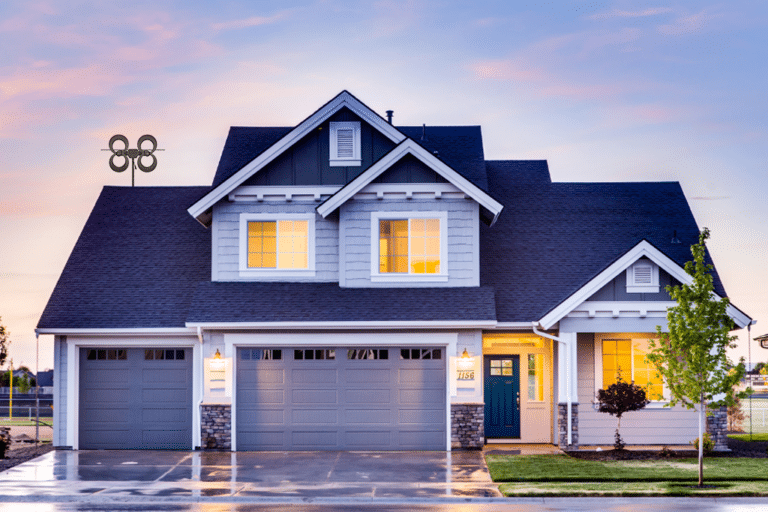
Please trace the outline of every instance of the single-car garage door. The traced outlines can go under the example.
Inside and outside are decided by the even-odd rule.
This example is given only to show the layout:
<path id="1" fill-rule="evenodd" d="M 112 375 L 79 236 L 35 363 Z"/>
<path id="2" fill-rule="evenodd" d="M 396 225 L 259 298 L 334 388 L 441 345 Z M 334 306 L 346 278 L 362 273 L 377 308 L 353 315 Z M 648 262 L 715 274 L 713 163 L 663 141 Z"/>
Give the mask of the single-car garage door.
<path id="1" fill-rule="evenodd" d="M 363 348 L 338 347 L 334 348 L 239 348 L 237 352 L 236 441 L 238 450 L 444 450 L 447 443 L 446 420 L 446 361 L 443 347 L 405 348 L 401 347 Z"/>
<path id="2" fill-rule="evenodd" d="M 192 359 L 191 349 L 177 348 L 80 348 L 79 449 L 191 449 L 192 406 Z"/>

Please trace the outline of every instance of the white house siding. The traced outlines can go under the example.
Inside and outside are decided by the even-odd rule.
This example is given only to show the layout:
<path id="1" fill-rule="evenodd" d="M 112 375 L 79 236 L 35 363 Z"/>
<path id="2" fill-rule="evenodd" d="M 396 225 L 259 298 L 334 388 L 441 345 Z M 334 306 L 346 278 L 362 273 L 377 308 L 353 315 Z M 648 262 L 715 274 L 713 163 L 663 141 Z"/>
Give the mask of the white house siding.
<path id="1" fill-rule="evenodd" d="M 466 199 L 457 199 L 389 201 L 385 200 L 351 200 L 340 207 L 341 254 L 340 269 L 342 274 L 340 284 L 349 287 L 434 287 L 479 286 L 478 238 L 479 222 L 479 208 L 476 202 Z M 447 256 L 441 256 L 443 264 L 447 264 L 448 280 L 443 282 L 421 282 L 417 281 L 395 282 L 371 282 L 371 212 L 408 211 L 418 212 L 441 211 L 447 212 Z"/>
<path id="2" fill-rule="evenodd" d="M 682 444 L 686 445 L 698 435 L 698 417 L 696 411 L 677 406 L 673 408 L 647 408 L 643 410 L 627 413 L 622 417 L 620 434 L 628 444 L 657 445 L 671 445 Z M 580 445 L 613 445 L 617 421 L 615 417 L 605 413 L 599 413 L 592 406 L 595 396 L 595 366 L 594 335 L 590 333 L 579 333 L 577 341 L 579 416 L 579 441 Z"/>
<path id="3" fill-rule="evenodd" d="M 324 219 L 315 213 L 317 202 L 296 202 L 292 203 L 280 202 L 253 203 L 249 202 L 235 203 L 221 202 L 216 205 L 213 212 L 212 235 L 213 244 L 212 251 L 212 281 L 244 281 L 257 279 L 248 277 L 241 277 L 239 273 L 239 245 L 240 213 L 302 214 L 311 213 L 315 215 L 315 266 L 316 272 L 314 277 L 298 277 L 288 278 L 284 276 L 271 278 L 267 275 L 258 275 L 258 281 L 284 281 L 288 280 L 300 282 L 337 282 L 339 277 L 338 268 L 339 253 L 338 240 L 338 223 L 331 219 Z"/>
<path id="4" fill-rule="evenodd" d="M 54 336 L 54 368 L 56 369 L 54 373 L 53 412 L 53 446 L 66 446 L 66 441 L 67 387 L 67 366 L 66 341 L 62 341 L 62 336 Z"/>
<path id="5" fill-rule="evenodd" d="M 456 392 L 451 398 L 452 403 L 483 403 L 483 358 L 482 331 L 478 330 L 468 330 L 466 331 L 459 331 L 457 337 L 456 352 L 449 355 L 457 358 L 456 361 L 460 359 L 465 348 L 469 355 L 474 358 L 474 380 L 466 380 L 458 381 L 456 371 L 452 371 L 449 377 L 449 383 Z"/>

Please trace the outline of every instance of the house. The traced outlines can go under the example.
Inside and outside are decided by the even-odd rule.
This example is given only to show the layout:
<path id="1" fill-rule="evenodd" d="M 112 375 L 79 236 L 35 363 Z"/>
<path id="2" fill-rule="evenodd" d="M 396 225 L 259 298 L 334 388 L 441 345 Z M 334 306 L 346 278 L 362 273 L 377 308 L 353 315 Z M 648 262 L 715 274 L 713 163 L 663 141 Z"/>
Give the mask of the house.
<path id="1" fill-rule="evenodd" d="M 479 126 L 432 126 L 396 127 L 345 90 L 294 127 L 231 127 L 211 187 L 104 187 L 40 319 L 38 333 L 55 335 L 55 446 L 74 449 L 123 448 L 210 448 L 238 450 L 445 450 L 496 442 L 551 443 L 567 448 L 613 442 L 614 418 L 595 411 L 594 394 L 621 375 L 647 387 L 654 400 L 647 409 L 627 416 L 621 430 L 629 444 L 686 444 L 698 434 L 696 412 L 663 407 L 667 392 L 643 359 L 648 339 L 665 320 L 671 301 L 663 286 L 691 280 L 682 268 L 700 232 L 678 183 L 552 183 L 546 161 L 486 161 Z M 729 313 L 740 328 L 750 322 L 749 317 L 731 305 Z M 727 295 L 715 272 L 716 293 Z"/>

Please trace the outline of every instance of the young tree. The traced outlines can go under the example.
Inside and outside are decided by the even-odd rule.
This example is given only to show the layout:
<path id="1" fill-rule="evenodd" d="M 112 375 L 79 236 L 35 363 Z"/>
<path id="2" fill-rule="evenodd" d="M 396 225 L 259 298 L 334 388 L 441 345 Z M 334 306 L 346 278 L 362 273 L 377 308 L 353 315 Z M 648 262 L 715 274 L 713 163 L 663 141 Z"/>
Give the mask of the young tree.
<path id="1" fill-rule="evenodd" d="M 706 227 L 700 234 L 698 243 L 690 247 L 694 259 L 685 264 L 685 270 L 693 278 L 692 283 L 665 287 L 676 304 L 667 311 L 668 333 L 662 332 L 661 326 L 657 326 L 658 340 L 649 340 L 651 351 L 646 357 L 663 377 L 671 398 L 668 407 L 679 403 L 690 409 L 699 409 L 699 466 L 698 485 L 703 486 L 703 440 L 705 417 L 707 406 L 733 405 L 736 397 L 742 398 L 746 392 L 735 394 L 734 387 L 744 375 L 745 371 L 743 360 L 732 369 L 727 358 L 726 349 L 734 347 L 736 337 L 729 335 L 734 323 L 727 314 L 728 298 L 717 299 L 714 295 L 713 279 L 710 273 L 713 267 L 705 263 L 706 241 L 709 237 L 709 231 Z"/>
<path id="2" fill-rule="evenodd" d="M 599 412 L 608 413 L 617 417 L 617 426 L 614 447 L 618 451 L 623 450 L 625 444 L 619 435 L 621 418 L 624 413 L 639 410 L 643 408 L 650 402 L 647 398 L 645 389 L 635 384 L 624 382 L 619 374 L 616 383 L 612 384 L 606 389 L 602 389 L 598 390 L 597 399 L 599 406 Z"/>
<path id="3" fill-rule="evenodd" d="M 6 359 L 8 354 L 8 346 L 10 343 L 10 333 L 1 322 L 2 322 L 2 318 L 0 316 L 0 367 L 5 364 Z"/>

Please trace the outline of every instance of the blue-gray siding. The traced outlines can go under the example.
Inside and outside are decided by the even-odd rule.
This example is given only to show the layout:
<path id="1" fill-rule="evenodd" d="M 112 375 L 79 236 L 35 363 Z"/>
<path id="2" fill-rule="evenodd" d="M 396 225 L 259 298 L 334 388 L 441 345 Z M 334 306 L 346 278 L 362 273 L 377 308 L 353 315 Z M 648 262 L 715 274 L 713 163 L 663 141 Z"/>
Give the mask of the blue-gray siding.
<path id="1" fill-rule="evenodd" d="M 479 286 L 478 238 L 479 220 L 479 205 L 473 201 L 464 199 L 452 199 L 430 200 L 414 199 L 397 201 L 381 200 L 353 200 L 343 205 L 340 209 L 341 250 L 340 273 L 341 285 L 349 287 L 400 287 Z M 371 212 L 388 212 L 389 211 L 419 212 L 424 211 L 447 211 L 447 255 L 442 256 L 441 265 L 447 264 L 448 282 L 391 282 L 379 283 L 371 281 Z"/>
<path id="2" fill-rule="evenodd" d="M 680 285 L 680 283 L 664 270 L 659 268 L 659 293 L 628 293 L 626 287 L 627 272 L 623 271 L 614 279 L 586 300 L 595 301 L 670 301 L 671 297 L 665 289 L 666 285 Z"/>
<path id="3" fill-rule="evenodd" d="M 53 437 L 52 442 L 55 447 L 66 445 L 66 439 L 67 397 L 67 377 L 68 373 L 66 336 L 54 336 L 54 385 L 53 404 L 54 408 L 53 415 Z"/>

